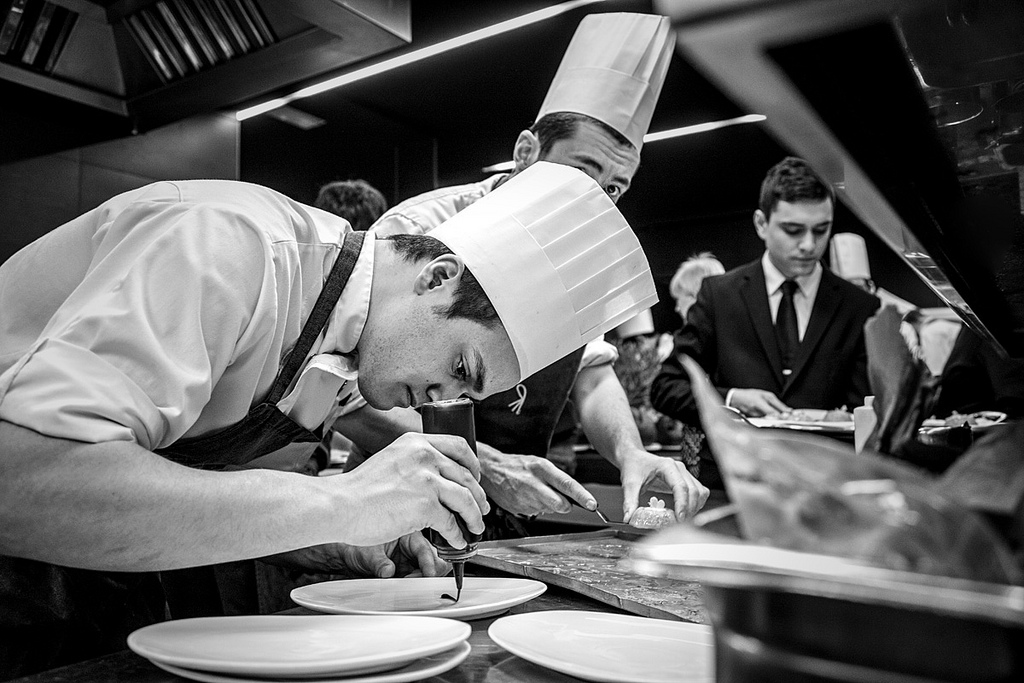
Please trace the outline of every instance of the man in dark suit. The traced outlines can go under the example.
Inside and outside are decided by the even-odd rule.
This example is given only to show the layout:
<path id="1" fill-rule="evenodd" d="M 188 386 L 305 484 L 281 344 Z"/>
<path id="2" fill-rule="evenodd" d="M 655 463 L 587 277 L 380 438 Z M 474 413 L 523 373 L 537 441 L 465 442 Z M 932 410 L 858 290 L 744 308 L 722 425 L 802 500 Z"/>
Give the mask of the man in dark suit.
<path id="1" fill-rule="evenodd" d="M 707 371 L 727 404 L 747 416 L 765 416 L 800 408 L 832 408 L 860 406 L 869 390 L 863 324 L 879 307 L 878 299 L 829 272 L 819 262 L 830 241 L 835 197 L 831 188 L 816 177 L 805 161 L 789 156 L 770 170 L 762 184 L 758 209 L 754 213 L 754 227 L 767 248 L 762 258 L 721 275 L 706 278 L 676 340 L 675 350 L 652 385 L 651 398 L 655 409 L 694 425 L 699 423 L 691 386 L 679 359 L 685 354 L 693 358 Z"/>

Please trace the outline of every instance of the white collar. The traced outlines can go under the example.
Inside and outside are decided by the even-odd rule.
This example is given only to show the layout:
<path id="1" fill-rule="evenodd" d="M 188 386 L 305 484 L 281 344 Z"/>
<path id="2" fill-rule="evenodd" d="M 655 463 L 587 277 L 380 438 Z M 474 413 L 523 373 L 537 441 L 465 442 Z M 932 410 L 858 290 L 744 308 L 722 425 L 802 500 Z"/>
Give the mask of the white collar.
<path id="1" fill-rule="evenodd" d="M 349 354 L 355 349 L 366 322 L 369 310 L 374 261 L 374 248 L 376 237 L 372 232 L 367 232 L 358 258 L 347 283 L 332 313 L 324 333 L 324 337 L 316 353 Z"/>
<path id="2" fill-rule="evenodd" d="M 766 291 L 769 297 L 776 292 L 787 278 L 778 269 L 772 262 L 766 250 L 762 257 L 761 261 L 765 279 Z M 823 269 L 819 261 L 812 272 L 808 275 L 795 278 L 800 290 L 804 295 L 809 297 L 811 293 L 817 291 L 822 275 Z"/>

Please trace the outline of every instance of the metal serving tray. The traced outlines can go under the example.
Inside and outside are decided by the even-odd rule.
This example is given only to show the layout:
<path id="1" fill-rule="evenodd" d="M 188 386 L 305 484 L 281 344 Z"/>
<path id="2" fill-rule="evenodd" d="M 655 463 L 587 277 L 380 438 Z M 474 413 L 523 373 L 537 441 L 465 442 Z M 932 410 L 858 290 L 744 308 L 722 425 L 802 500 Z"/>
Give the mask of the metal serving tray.
<path id="1" fill-rule="evenodd" d="M 622 527 L 617 527 L 596 531 L 532 537 L 479 543 L 477 555 L 469 561 L 474 564 L 542 581 L 548 584 L 561 587 L 631 613 L 643 616 L 703 623 L 708 622 L 701 585 L 679 573 L 670 578 L 641 575 L 624 562 L 645 532 Z"/>

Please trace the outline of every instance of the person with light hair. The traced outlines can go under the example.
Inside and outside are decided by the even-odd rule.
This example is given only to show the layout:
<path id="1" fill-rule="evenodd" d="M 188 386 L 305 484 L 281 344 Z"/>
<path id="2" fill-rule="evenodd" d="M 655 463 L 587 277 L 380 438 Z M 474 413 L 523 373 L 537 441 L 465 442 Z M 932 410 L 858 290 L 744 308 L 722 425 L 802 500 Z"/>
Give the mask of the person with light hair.
<path id="1" fill-rule="evenodd" d="M 675 309 L 685 324 L 687 312 L 696 300 L 701 284 L 705 277 L 724 274 L 725 269 L 722 263 L 710 252 L 705 251 L 694 255 L 682 262 L 670 282 L 670 293 L 676 303 Z"/>

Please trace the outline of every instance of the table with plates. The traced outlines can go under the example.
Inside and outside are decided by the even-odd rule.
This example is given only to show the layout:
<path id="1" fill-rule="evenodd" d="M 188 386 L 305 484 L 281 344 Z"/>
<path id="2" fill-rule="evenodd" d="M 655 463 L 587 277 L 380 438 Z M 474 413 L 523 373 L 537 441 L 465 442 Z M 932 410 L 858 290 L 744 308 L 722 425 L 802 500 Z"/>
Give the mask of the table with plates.
<path id="1" fill-rule="evenodd" d="M 582 680 L 623 680 L 624 672 L 614 670 L 614 662 L 624 657 L 615 653 L 615 646 L 628 648 L 635 664 L 629 674 L 636 680 L 654 681 L 652 672 L 641 670 L 646 665 L 656 671 L 666 668 L 656 659 L 659 655 L 679 658 L 681 649 L 687 647 L 701 656 L 687 655 L 686 671 L 672 680 L 713 682 L 711 628 L 686 622 L 639 617 L 556 586 L 548 586 L 545 592 L 498 614 L 463 620 L 416 617 L 407 618 L 450 622 L 442 637 L 460 638 L 459 627 L 468 627 L 468 637 L 455 648 L 416 660 L 410 667 L 444 666 L 444 660 L 459 661 L 454 667 L 423 679 L 403 668 L 378 673 L 346 674 L 351 678 L 318 675 L 315 667 L 292 680 L 309 682 L 314 680 L 382 682 L 412 680 L 424 680 L 436 683 L 569 683 Z M 163 661 L 159 667 L 145 657 L 130 650 L 19 679 L 17 683 L 62 683 L 72 680 L 84 683 L 115 681 L 122 683 L 169 683 L 187 680 L 205 680 L 211 683 L 240 682 L 254 679 L 231 672 L 205 672 L 197 677 L 193 670 L 186 679 L 175 674 L 176 666 Z M 353 615 L 331 615 L 298 606 L 274 619 L 338 620 Z M 589 629 L 595 640 L 582 643 L 566 634 Z M 360 619 L 395 619 L 400 617 L 356 616 Z M 368 624 L 369 628 L 387 628 L 386 623 Z M 146 653 L 146 643 L 135 643 L 136 648 Z M 213 630 L 221 628 L 222 619 L 214 621 Z M 652 651 L 642 652 L 645 640 Z M 559 671 L 578 671 L 575 677 Z M 635 645 L 627 641 L 635 633 Z"/>

